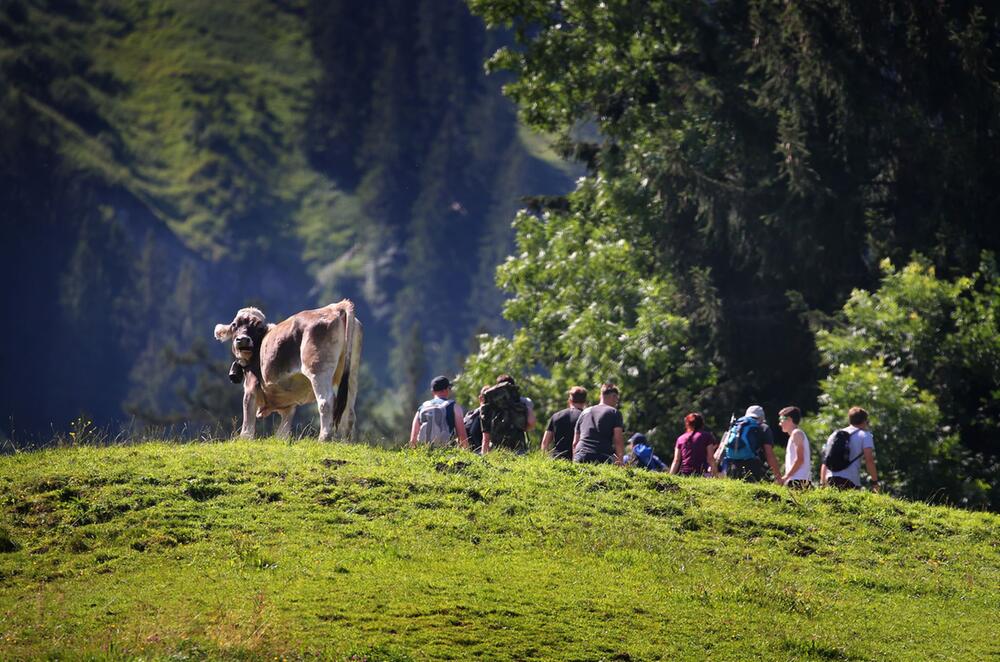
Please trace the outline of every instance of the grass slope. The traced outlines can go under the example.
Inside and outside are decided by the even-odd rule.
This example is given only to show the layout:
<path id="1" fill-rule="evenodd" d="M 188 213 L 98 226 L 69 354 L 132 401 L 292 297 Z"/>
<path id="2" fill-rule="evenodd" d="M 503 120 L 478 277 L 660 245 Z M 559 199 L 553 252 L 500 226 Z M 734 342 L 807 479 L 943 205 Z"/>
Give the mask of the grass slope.
<path id="1" fill-rule="evenodd" d="M 779 488 L 568 464 L 496 454 L 484 460 L 462 452 L 394 452 L 353 445 L 263 440 L 184 445 L 156 444 L 106 448 L 78 447 L 0 458 L 0 657 L 292 658 L 313 656 L 382 659 L 703 659 L 985 659 L 1000 654 L 993 631 L 1000 615 L 1000 518 L 871 495 L 817 491 L 797 495 Z"/>

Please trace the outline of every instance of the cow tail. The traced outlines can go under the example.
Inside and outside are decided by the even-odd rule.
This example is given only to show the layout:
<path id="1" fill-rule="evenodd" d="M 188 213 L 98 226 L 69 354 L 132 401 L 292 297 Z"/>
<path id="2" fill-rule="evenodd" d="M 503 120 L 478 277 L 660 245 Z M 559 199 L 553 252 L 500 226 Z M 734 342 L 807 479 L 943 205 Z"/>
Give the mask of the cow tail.
<path id="1" fill-rule="evenodd" d="M 335 399 L 333 417 L 334 426 L 339 426 L 342 415 L 346 408 L 350 381 L 351 361 L 353 351 L 354 333 L 354 305 L 350 305 L 346 308 L 345 325 L 345 338 L 344 367 L 341 379 L 338 386 Z"/>

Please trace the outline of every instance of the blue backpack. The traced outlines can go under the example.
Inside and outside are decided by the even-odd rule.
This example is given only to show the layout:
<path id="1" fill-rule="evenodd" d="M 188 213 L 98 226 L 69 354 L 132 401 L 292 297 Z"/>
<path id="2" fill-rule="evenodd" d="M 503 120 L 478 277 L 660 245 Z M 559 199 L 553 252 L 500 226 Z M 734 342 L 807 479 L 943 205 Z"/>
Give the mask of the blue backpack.
<path id="1" fill-rule="evenodd" d="M 645 444 L 633 444 L 633 451 L 628 463 L 640 466 L 653 471 L 662 471 L 667 468 L 664 464 L 653 452 L 653 448 Z"/>
<path id="2" fill-rule="evenodd" d="M 733 422 L 724 440 L 725 448 L 725 457 L 730 460 L 737 461 L 756 459 L 759 448 L 759 439 L 761 431 L 761 425 L 755 417 L 745 416 Z"/>

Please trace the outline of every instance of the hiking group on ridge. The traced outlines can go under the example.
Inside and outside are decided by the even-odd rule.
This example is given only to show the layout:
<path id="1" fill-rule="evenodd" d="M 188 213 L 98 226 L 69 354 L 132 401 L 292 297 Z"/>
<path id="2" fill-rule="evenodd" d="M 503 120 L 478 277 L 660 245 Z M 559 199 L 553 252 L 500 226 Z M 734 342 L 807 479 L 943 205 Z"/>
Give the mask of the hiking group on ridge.
<path id="1" fill-rule="evenodd" d="M 688 476 L 726 477 L 753 482 L 769 480 L 796 489 L 810 488 L 813 483 L 812 453 L 807 435 L 799 426 L 803 415 L 798 407 L 790 406 L 779 410 L 779 427 L 788 438 L 783 470 L 774 452 L 774 434 L 767 422 L 763 407 L 751 404 L 740 418 L 733 417 L 720 441 L 706 428 L 702 414 L 692 411 L 683 418 L 684 432 L 677 437 L 669 466 L 656 455 L 645 434 L 636 432 L 625 442 L 625 422 L 619 409 L 620 391 L 614 383 L 602 383 L 599 402 L 588 407 L 588 390 L 576 385 L 567 392 L 566 408 L 551 415 L 541 440 L 541 451 L 552 458 L 580 463 L 611 463 Z M 457 445 L 483 455 L 500 448 L 522 455 L 529 451 L 528 433 L 537 426 L 532 400 L 521 395 L 513 377 L 502 373 L 494 384 L 481 387 L 478 407 L 466 413 L 452 397 L 452 382 L 444 375 L 431 381 L 432 398 L 419 405 L 411 425 L 410 446 L 415 448 L 420 443 L 436 446 Z M 872 491 L 879 491 L 873 439 L 868 427 L 868 412 L 855 406 L 848 413 L 848 425 L 831 433 L 821 451 L 818 477 L 819 485 L 843 489 L 860 489 L 862 461 L 869 476 Z"/>

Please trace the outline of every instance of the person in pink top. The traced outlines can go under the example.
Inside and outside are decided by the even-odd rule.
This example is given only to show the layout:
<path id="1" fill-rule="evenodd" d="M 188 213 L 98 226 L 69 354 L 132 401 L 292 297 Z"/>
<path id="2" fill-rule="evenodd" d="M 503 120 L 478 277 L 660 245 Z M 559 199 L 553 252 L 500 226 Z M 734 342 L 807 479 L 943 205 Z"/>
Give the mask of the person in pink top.
<path id="1" fill-rule="evenodd" d="M 700 413 L 693 412 L 688 414 L 684 419 L 686 431 L 676 439 L 674 456 L 670 470 L 670 474 L 691 475 L 718 475 L 718 469 L 714 456 L 718 443 L 710 431 L 704 429 L 704 419 Z"/>

